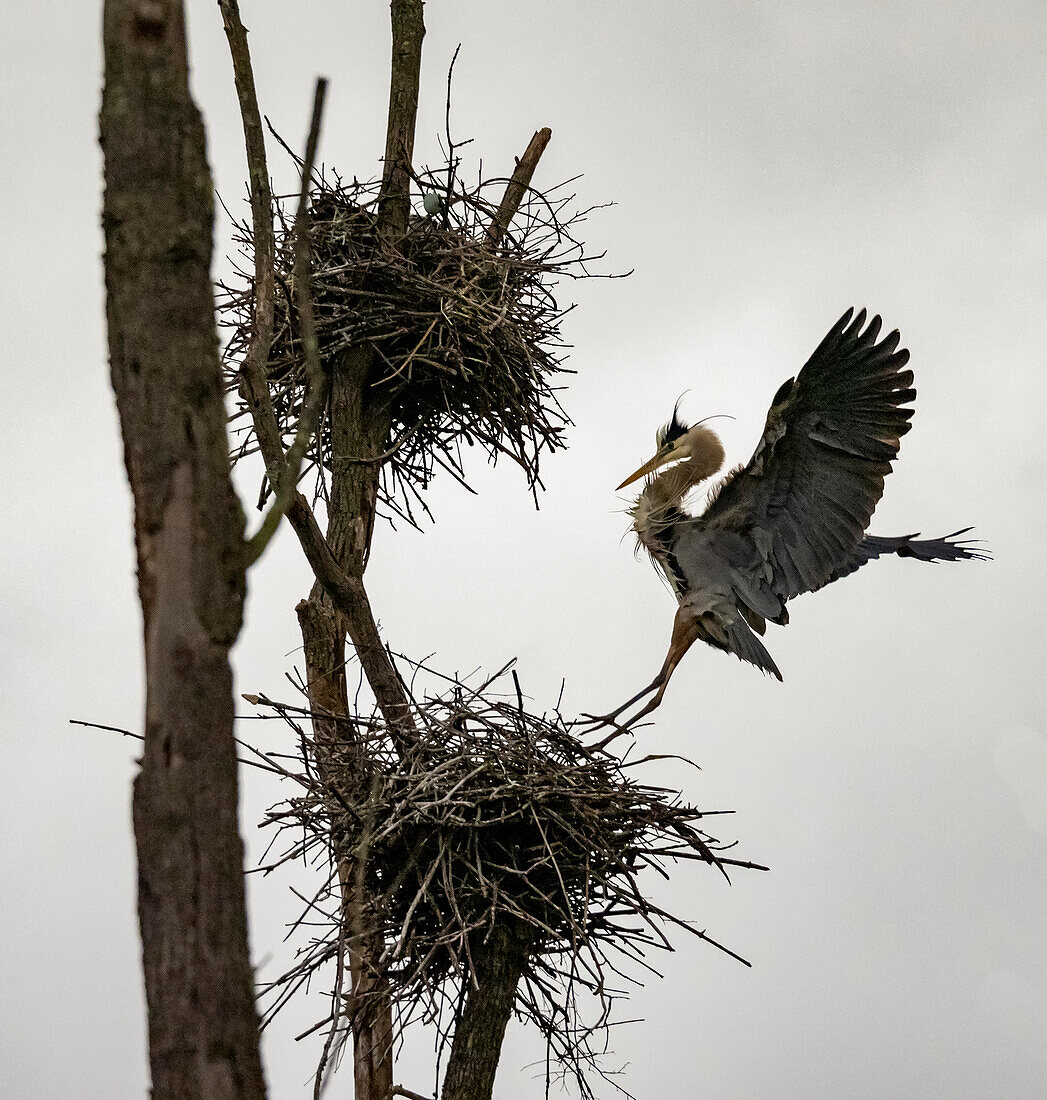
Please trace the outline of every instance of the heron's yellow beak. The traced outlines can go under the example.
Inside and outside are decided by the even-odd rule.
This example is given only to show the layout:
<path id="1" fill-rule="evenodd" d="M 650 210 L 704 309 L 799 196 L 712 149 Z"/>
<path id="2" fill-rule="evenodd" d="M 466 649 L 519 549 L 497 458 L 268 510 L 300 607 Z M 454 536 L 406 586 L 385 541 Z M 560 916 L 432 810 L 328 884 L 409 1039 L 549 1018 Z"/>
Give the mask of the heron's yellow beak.
<path id="1" fill-rule="evenodd" d="M 651 459 L 623 481 L 616 489 L 617 492 L 675 458 L 674 447 L 669 449 L 660 451 Z"/>

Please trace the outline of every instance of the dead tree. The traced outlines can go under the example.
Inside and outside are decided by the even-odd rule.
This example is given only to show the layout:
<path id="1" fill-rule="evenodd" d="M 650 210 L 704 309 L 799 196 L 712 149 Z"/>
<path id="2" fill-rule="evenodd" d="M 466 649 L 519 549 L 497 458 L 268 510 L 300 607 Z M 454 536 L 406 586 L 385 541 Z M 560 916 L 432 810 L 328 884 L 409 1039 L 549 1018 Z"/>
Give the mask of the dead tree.
<path id="1" fill-rule="evenodd" d="M 105 85 L 100 124 L 105 161 L 105 282 L 111 374 L 119 411 L 126 467 L 134 499 L 139 592 L 143 613 L 147 691 L 144 753 L 134 788 L 133 815 L 138 858 L 138 900 L 148 1012 L 152 1096 L 159 1100 L 256 1100 L 265 1096 L 246 923 L 229 650 L 240 631 L 245 590 L 244 516 L 230 482 L 224 403 L 210 271 L 213 223 L 212 183 L 205 155 L 204 130 L 188 89 L 184 14 L 179 0 L 106 0 L 104 17 Z"/>

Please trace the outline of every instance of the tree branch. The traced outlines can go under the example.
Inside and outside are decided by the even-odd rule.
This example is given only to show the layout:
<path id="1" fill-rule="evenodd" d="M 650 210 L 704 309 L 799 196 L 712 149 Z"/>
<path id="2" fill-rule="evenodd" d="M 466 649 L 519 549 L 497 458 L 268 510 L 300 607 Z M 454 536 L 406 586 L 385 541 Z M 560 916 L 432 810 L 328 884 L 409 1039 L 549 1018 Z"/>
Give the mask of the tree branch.
<path id="1" fill-rule="evenodd" d="M 255 264 L 253 325 L 250 344 L 240 369 L 240 387 L 243 398 L 249 404 L 261 453 L 271 480 L 284 461 L 283 447 L 266 379 L 266 368 L 273 337 L 273 319 L 275 252 L 275 238 L 272 220 L 272 200 L 263 132 L 246 32 L 241 20 L 237 0 L 218 0 L 229 45 L 244 134 L 250 187 Z"/>
<path id="2" fill-rule="evenodd" d="M 385 720 L 401 752 L 416 740 L 416 730 L 403 686 L 379 634 L 361 576 L 342 569 L 335 560 L 327 543 L 320 532 L 312 513 L 300 493 L 296 493 L 288 507 L 287 515 L 297 534 L 318 585 L 341 614 L 364 672 Z"/>
<path id="3" fill-rule="evenodd" d="M 293 232 L 295 285 L 303 352 L 306 368 L 306 388 L 294 441 L 276 470 L 268 469 L 269 478 L 276 490 L 275 498 L 259 529 L 245 547 L 245 560 L 248 568 L 258 560 L 276 531 L 296 488 L 305 452 L 316 431 L 327 390 L 320 362 L 311 289 L 309 191 L 319 138 L 327 81 L 318 77 L 315 88 L 313 110 L 303 163 L 300 192 Z M 264 393 L 269 401 L 267 385 Z"/>
<path id="4" fill-rule="evenodd" d="M 391 0 L 392 55 L 389 106 L 382 188 L 379 207 L 379 233 L 387 243 L 394 245 L 406 234 L 410 215 L 410 190 L 419 87 L 422 42 L 425 34 L 422 0 Z"/>
<path id="5" fill-rule="evenodd" d="M 487 231 L 487 242 L 495 248 L 501 241 L 519 207 L 528 188 L 536 166 L 551 138 L 551 129 L 547 127 L 535 132 L 523 155 L 517 162 L 515 170 L 508 184 L 502 200 Z"/>
<path id="6" fill-rule="evenodd" d="M 328 83 L 325 78 L 318 78 L 315 85 L 313 109 L 302 170 L 301 187 L 293 232 L 294 268 L 301 340 L 306 369 L 306 391 L 295 439 L 287 452 L 285 476 L 290 485 L 295 484 L 306 449 L 313 435 L 321 404 L 323 389 L 311 285 L 311 255 L 309 193 L 320 133 L 323 109 Z"/>
<path id="7" fill-rule="evenodd" d="M 272 337 L 273 236 L 270 192 L 263 134 L 246 37 L 236 0 L 220 0 L 234 71 L 243 124 L 251 184 L 256 263 L 255 330 L 241 369 L 242 392 L 249 406 L 266 470 L 279 496 L 247 552 L 247 559 L 254 562 L 277 526 L 281 513 L 286 513 L 319 584 L 342 614 L 384 717 L 397 737 L 409 739 L 414 731 L 405 694 L 378 633 L 362 581 L 373 526 L 380 462 L 365 461 L 382 453 L 388 430 L 387 415 L 364 402 L 370 355 L 362 348 L 333 369 L 336 377 L 331 396 L 334 463 L 328 536 L 324 536 L 305 498 L 296 490 L 297 472 L 285 479 L 287 464 L 264 372 Z M 388 204 L 380 214 L 397 238 L 406 232 L 423 25 L 421 0 L 394 0 L 392 7 L 393 57 L 384 187 Z M 308 374 L 314 381 L 319 370 L 318 360 L 310 364 L 310 346 L 315 352 L 315 333 L 303 316 L 303 336 Z M 296 281 L 301 289 L 308 266 L 302 264 L 301 235 L 296 233 Z M 311 172 L 311 159 L 308 148 L 299 203 L 301 214 Z M 310 407 L 325 388 L 310 382 Z M 300 421 L 295 443 L 304 437 Z M 347 468 L 355 464 L 365 467 L 350 473 Z M 305 310 L 311 319 L 311 296 Z"/>

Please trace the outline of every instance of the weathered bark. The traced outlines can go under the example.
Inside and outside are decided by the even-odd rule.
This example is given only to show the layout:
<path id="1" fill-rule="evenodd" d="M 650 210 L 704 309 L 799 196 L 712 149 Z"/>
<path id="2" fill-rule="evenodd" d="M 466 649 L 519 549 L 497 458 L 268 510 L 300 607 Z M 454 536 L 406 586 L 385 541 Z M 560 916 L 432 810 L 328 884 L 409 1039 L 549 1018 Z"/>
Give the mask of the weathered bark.
<path id="1" fill-rule="evenodd" d="M 336 560 L 351 575 L 362 575 L 367 564 L 374 524 L 381 465 L 376 459 L 385 449 L 391 423 L 389 414 L 374 397 L 373 379 L 374 355 L 368 345 L 351 350 L 334 364 L 330 401 L 331 411 L 331 452 L 332 470 L 327 541 Z"/>
<path id="2" fill-rule="evenodd" d="M 474 971 L 462 1015 L 456 1026 L 442 1092 L 442 1100 L 490 1100 L 506 1027 L 512 1013 L 518 985 L 524 971 L 532 942 L 529 930 L 499 923 L 494 925 L 484 942 L 472 947 Z"/>
<path id="3" fill-rule="evenodd" d="M 121 421 L 126 467 L 134 498 L 139 591 L 143 611 L 147 692 L 144 754 L 134 789 L 133 814 L 139 865 L 139 910 L 148 1011 L 152 1095 L 157 1100 L 254 1100 L 265 1096 L 246 924 L 241 844 L 237 820 L 237 773 L 229 650 L 241 628 L 244 593 L 243 515 L 231 484 L 210 270 L 214 208 L 203 126 L 189 94 L 184 19 L 179 0 L 106 0 L 104 16 L 105 84 L 100 133 L 105 157 L 105 266 L 111 375 Z"/>

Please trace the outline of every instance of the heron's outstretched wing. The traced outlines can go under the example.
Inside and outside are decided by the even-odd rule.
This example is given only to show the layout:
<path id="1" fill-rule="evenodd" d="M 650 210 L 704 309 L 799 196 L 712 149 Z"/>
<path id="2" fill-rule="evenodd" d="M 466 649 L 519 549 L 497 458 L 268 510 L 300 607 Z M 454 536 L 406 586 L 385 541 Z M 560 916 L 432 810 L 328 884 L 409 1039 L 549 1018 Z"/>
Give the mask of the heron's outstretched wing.
<path id="1" fill-rule="evenodd" d="M 854 315 L 851 309 L 836 323 L 796 377 L 784 383 L 774 398 L 760 442 L 749 464 L 729 480 L 703 515 L 694 521 L 715 544 L 718 532 L 742 538 L 755 553 L 749 560 L 761 575 L 746 579 L 782 601 L 823 586 L 848 565 L 867 528 L 913 411 L 909 406 L 915 397 L 906 349 L 896 350 L 900 339 L 897 330 L 878 342 L 881 322 L 877 315 L 865 326 L 866 310 Z"/>

